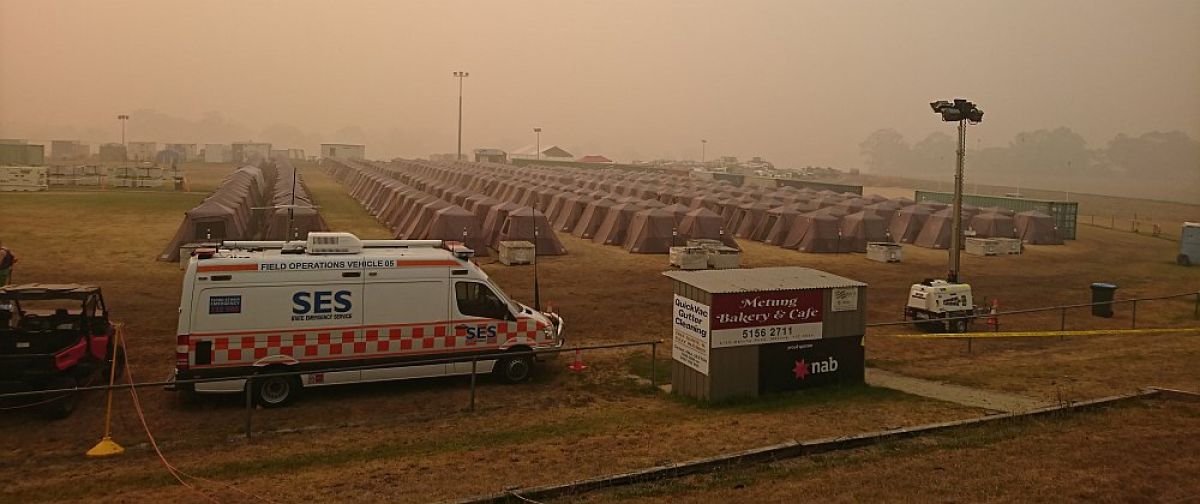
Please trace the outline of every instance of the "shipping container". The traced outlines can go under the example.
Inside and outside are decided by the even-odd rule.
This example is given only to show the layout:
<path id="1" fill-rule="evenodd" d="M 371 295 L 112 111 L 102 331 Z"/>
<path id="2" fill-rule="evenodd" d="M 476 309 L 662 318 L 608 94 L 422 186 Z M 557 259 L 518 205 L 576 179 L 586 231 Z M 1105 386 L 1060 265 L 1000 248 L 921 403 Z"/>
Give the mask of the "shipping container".
<path id="1" fill-rule="evenodd" d="M 963 194 L 963 203 L 982 208 L 989 207 L 999 207 L 1008 209 L 1018 213 L 1031 210 L 1037 210 L 1055 218 L 1058 227 L 1064 239 L 1072 240 L 1076 239 L 1076 235 L 1078 212 L 1078 202 L 1071 202 L 1044 200 L 1010 197 Z M 949 204 L 953 202 L 953 193 L 926 191 L 917 190 L 914 199 L 917 203 L 929 201 Z"/>

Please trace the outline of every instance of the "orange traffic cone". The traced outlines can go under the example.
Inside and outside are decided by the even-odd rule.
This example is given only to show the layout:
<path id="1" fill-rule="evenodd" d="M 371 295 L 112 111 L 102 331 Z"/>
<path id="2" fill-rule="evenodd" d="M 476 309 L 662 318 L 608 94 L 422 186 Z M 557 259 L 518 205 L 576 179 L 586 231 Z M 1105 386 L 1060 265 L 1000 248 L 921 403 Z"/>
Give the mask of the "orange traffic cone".
<path id="1" fill-rule="evenodd" d="M 575 352 L 575 358 L 573 363 L 567 367 L 568 369 L 575 372 L 580 372 L 587 369 L 589 367 L 584 364 L 581 358 L 581 351 L 577 348 Z"/>

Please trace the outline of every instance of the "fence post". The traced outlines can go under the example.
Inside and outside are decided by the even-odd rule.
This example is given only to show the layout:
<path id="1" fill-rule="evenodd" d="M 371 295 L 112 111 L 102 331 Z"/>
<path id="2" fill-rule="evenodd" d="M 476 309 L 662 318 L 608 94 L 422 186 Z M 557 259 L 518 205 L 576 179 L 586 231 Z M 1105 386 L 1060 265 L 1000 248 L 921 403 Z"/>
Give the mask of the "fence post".
<path id="1" fill-rule="evenodd" d="M 470 396 L 469 411 L 475 411 L 476 382 L 477 372 L 477 358 L 473 356 L 471 363 L 472 367 L 470 385 Z"/>
<path id="2" fill-rule="evenodd" d="M 1137 300 L 1133 300 L 1132 303 L 1131 324 L 1131 328 L 1136 329 L 1136 320 L 1137 304 Z"/>
<path id="3" fill-rule="evenodd" d="M 1197 292 L 1196 296 L 1194 312 L 1194 319 L 1200 319 L 1200 292 Z"/>
<path id="4" fill-rule="evenodd" d="M 1065 331 L 1066 309 L 1064 306 L 1061 310 L 1060 327 L 1060 331 Z M 1064 335 L 1060 334 L 1060 340 L 1064 339 Z"/>
<path id="5" fill-rule="evenodd" d="M 650 382 L 653 389 L 657 390 L 656 377 L 656 356 L 657 342 L 651 342 L 652 351 L 651 351 L 650 374 Z"/>
<path id="6" fill-rule="evenodd" d="M 247 440 L 251 440 L 252 434 L 251 435 L 252 421 L 252 399 L 253 383 L 252 385 L 253 376 L 247 377 L 246 386 L 246 390 L 245 403 L 246 407 L 245 428 L 245 432 Z"/>

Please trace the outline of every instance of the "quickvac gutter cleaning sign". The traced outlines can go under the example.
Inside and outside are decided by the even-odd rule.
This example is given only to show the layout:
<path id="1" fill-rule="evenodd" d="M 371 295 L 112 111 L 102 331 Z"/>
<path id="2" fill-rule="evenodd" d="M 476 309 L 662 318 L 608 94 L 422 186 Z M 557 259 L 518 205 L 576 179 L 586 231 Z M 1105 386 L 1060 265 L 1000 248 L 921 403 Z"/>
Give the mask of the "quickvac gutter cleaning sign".
<path id="1" fill-rule="evenodd" d="M 673 330 L 672 347 L 672 358 L 703 374 L 708 375 L 709 371 L 710 329 L 710 308 L 706 305 L 675 294 L 672 309 Z"/>

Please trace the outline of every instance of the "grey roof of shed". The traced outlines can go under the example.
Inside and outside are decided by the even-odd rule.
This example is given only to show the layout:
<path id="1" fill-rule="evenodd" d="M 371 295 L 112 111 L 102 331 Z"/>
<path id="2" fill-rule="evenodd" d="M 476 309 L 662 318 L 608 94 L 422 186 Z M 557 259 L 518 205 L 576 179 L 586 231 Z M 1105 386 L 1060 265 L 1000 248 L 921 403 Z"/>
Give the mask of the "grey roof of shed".
<path id="1" fill-rule="evenodd" d="M 864 287 L 868 284 L 815 269 L 800 267 L 770 267 L 766 268 L 681 271 L 666 271 L 662 275 L 693 286 L 708 293 L 726 293 L 789 290 L 838 288 L 845 287 Z"/>

